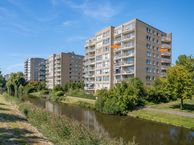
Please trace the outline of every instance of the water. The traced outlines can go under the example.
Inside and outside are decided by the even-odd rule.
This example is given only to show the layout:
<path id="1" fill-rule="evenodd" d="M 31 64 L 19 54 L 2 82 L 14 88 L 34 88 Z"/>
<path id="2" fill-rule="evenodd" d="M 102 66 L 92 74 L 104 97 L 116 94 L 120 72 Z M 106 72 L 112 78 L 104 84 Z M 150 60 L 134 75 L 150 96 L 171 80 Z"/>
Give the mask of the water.
<path id="1" fill-rule="evenodd" d="M 122 137 L 125 141 L 132 140 L 134 136 L 136 141 L 140 145 L 194 145 L 194 131 L 185 128 L 168 125 L 154 122 L 141 119 L 133 118 L 126 116 L 120 116 L 106 115 L 93 110 L 89 109 L 82 108 L 78 106 L 70 105 L 59 103 L 54 103 L 44 99 L 31 98 L 27 99 L 32 103 L 39 107 L 44 108 L 48 111 L 55 113 L 59 115 L 64 115 L 68 117 L 81 122 L 91 129 L 96 131 L 98 134 L 105 135 L 112 137 L 118 138 Z"/>

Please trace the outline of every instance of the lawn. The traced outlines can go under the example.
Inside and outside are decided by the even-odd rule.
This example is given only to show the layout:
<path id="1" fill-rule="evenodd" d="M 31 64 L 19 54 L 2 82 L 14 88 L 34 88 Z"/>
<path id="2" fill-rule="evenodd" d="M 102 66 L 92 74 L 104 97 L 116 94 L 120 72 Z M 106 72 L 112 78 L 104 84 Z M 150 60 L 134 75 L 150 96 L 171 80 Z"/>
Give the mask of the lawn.
<path id="1" fill-rule="evenodd" d="M 169 124 L 177 126 L 181 126 L 187 128 L 193 129 L 194 131 L 194 118 L 185 117 L 176 115 L 174 115 L 166 113 L 158 112 L 147 110 L 136 110 L 138 111 L 133 111 L 128 113 L 129 116 L 131 116 L 144 119 L 150 120 L 163 123 Z"/>
<path id="2" fill-rule="evenodd" d="M 190 99 L 184 100 L 184 108 L 182 111 L 180 108 L 180 100 L 175 101 L 167 103 L 155 104 L 154 105 L 150 104 L 145 108 L 138 110 L 133 111 L 128 113 L 129 116 L 138 117 L 136 118 L 141 118 L 154 121 L 159 122 L 165 123 L 177 126 L 181 126 L 192 129 L 194 130 L 194 117 L 191 116 L 194 116 L 194 97 L 191 101 Z"/>
<path id="3" fill-rule="evenodd" d="M 62 103 L 73 104 L 79 105 L 84 107 L 91 108 L 95 108 L 95 104 L 96 100 L 83 98 L 75 97 L 68 96 L 64 98 L 66 99 L 62 101 Z"/>
<path id="4" fill-rule="evenodd" d="M 174 110 L 182 112 L 190 113 L 194 113 L 194 97 L 192 100 L 188 99 L 184 100 L 184 109 L 181 110 L 180 107 L 180 100 L 175 101 L 167 103 L 165 103 L 154 105 L 150 105 L 151 108 L 161 109 L 170 110 Z"/>

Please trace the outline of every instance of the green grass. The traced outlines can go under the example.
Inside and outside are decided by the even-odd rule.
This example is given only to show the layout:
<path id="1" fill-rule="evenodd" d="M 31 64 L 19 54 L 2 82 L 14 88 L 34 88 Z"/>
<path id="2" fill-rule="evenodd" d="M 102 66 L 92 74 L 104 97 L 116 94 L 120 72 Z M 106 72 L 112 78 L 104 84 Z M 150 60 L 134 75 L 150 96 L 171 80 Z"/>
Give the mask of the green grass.
<path id="1" fill-rule="evenodd" d="M 167 103 L 163 103 L 155 105 L 148 105 L 152 108 L 160 109 L 169 110 L 173 110 L 183 112 L 190 113 L 194 113 L 194 97 L 192 100 L 188 99 L 184 100 L 184 107 L 181 111 L 180 106 L 180 100 L 175 101 Z"/>
<path id="2" fill-rule="evenodd" d="M 90 99 L 75 97 L 68 96 L 66 97 L 65 98 L 62 102 L 63 103 L 71 104 L 78 105 L 82 107 L 91 108 L 95 108 L 95 103 L 96 101 L 92 99 Z"/>
<path id="3" fill-rule="evenodd" d="M 94 95 L 87 93 L 83 90 L 71 90 L 64 95 L 69 96 L 83 98 L 96 100 L 96 97 Z"/>
<path id="4" fill-rule="evenodd" d="M 20 111 L 26 116 L 28 121 L 34 126 L 39 129 L 39 131 L 51 141 L 55 144 L 60 145 L 112 145 L 136 145 L 134 141 L 126 143 L 121 140 L 119 140 L 111 139 L 105 136 L 101 136 L 97 135 L 94 131 L 90 130 L 83 125 L 83 124 L 79 122 L 63 116 L 56 115 L 45 110 L 37 107 L 31 103 L 21 102 L 14 103 L 15 100 L 13 100 L 12 103 L 18 106 Z M 14 97 L 11 97 L 7 96 L 8 100 L 10 100 Z M 16 130 L 17 133 L 21 130 Z M 0 132 L 1 134 L 1 129 Z"/>
<path id="5" fill-rule="evenodd" d="M 185 117 L 176 115 L 174 115 L 166 113 L 157 112 L 148 110 L 136 110 L 138 111 L 133 111 L 128 113 L 129 116 L 131 116 L 144 119 L 150 120 L 163 123 L 169 124 L 177 126 L 181 126 L 186 128 L 193 129 L 194 131 L 194 118 Z"/>

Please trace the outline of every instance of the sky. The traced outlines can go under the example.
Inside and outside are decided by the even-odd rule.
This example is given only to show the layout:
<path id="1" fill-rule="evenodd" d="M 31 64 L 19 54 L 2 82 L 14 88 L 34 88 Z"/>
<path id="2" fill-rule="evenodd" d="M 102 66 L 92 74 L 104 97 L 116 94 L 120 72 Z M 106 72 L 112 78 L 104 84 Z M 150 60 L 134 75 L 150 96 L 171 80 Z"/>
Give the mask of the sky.
<path id="1" fill-rule="evenodd" d="M 110 25 L 117 26 L 132 19 L 137 18 L 165 32 L 173 32 L 173 64 L 180 54 L 194 55 L 194 48 L 193 44 L 194 40 L 194 0 L 0 0 L 0 70 L 5 74 L 19 71 L 23 71 L 23 65 L 26 58 L 33 57 L 40 57 L 47 58 L 50 54 L 62 52 L 70 52 L 74 51 L 75 53 L 84 55 L 84 44 L 86 39 L 94 35 L 98 31 Z"/>

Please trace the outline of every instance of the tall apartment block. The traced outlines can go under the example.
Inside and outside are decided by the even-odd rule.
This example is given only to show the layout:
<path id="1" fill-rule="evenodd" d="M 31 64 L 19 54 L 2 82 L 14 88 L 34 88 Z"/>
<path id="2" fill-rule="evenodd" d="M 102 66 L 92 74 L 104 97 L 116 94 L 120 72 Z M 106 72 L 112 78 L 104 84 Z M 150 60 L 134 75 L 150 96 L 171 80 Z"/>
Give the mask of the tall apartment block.
<path id="1" fill-rule="evenodd" d="M 137 19 L 135 19 L 116 27 L 110 26 L 96 33 L 94 37 L 90 38 L 86 41 L 85 48 L 84 71 L 84 75 L 85 89 L 88 91 L 94 92 L 99 89 L 105 88 L 109 89 L 115 84 L 132 77 L 137 77 L 141 79 L 145 84 L 150 85 L 156 77 L 160 76 L 164 77 L 167 69 L 171 64 L 172 34 L 163 32 Z"/>
<path id="2" fill-rule="evenodd" d="M 45 59 L 41 58 L 30 58 L 26 60 L 24 64 L 24 75 L 26 80 L 29 81 L 45 81 Z"/>
<path id="3" fill-rule="evenodd" d="M 80 55 L 77 55 L 72 52 L 73 53 L 66 53 L 54 54 L 50 56 L 46 62 L 46 83 L 48 88 L 52 89 L 54 86 L 59 85 L 64 85 L 65 83 L 74 82 L 78 82 L 83 81 L 83 61 L 84 57 Z"/>

